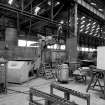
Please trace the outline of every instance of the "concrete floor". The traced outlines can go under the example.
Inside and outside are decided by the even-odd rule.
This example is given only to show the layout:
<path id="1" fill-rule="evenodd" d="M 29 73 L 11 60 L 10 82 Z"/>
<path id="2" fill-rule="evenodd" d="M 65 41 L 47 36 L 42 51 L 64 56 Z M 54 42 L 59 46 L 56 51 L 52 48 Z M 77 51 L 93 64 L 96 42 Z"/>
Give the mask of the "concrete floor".
<path id="1" fill-rule="evenodd" d="M 0 97 L 0 105 L 29 105 L 29 88 L 32 87 L 33 87 L 39 90 L 49 93 L 50 91 L 50 84 L 53 82 L 55 82 L 55 80 L 47 80 L 39 78 L 32 80 L 21 85 L 15 84 L 8 84 L 8 90 L 7 94 L 1 94 Z M 84 83 L 79 83 L 74 80 L 71 79 L 68 84 L 59 84 L 65 87 L 79 91 L 83 93 L 87 93 L 86 92 L 87 85 L 83 84 Z M 100 93 L 95 91 L 89 90 L 88 94 L 90 94 L 91 100 L 91 104 L 89 105 L 105 105 L 105 100 L 104 100 L 100 98 L 99 98 L 101 94 Z M 81 99 L 73 96 L 72 96 L 70 97 L 71 101 L 74 101 L 80 105 L 88 105 L 85 103 L 87 102 Z M 59 91 L 55 91 L 55 95 L 56 94 L 63 97 L 63 93 Z"/>

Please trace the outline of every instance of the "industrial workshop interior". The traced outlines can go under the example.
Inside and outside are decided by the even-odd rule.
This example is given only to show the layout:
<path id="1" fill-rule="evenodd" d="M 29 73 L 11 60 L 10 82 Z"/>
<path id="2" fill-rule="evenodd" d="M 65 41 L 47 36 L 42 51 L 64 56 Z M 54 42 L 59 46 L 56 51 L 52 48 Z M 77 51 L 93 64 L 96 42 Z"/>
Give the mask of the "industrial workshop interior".
<path id="1" fill-rule="evenodd" d="M 105 105 L 105 0 L 0 0 L 0 105 Z"/>

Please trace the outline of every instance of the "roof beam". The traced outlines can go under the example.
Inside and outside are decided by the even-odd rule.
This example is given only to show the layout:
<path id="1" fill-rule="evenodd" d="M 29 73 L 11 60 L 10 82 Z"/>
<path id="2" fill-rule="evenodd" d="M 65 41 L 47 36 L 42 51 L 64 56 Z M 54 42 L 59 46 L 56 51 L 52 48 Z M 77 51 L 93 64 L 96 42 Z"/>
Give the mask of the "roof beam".
<path id="1" fill-rule="evenodd" d="M 75 0 L 75 2 L 76 2 L 82 6 L 90 11 L 102 19 L 105 20 L 105 18 L 104 14 L 103 14 L 96 9 L 94 7 L 87 3 L 83 0 Z"/>
<path id="2" fill-rule="evenodd" d="M 34 0 L 30 0 L 30 1 L 24 8 L 24 10 L 30 6 Z"/>
<path id="3" fill-rule="evenodd" d="M 58 15 L 63 8 L 64 5 L 63 4 L 55 14 L 54 13 L 53 19 Z"/>
<path id="4" fill-rule="evenodd" d="M 19 12 L 21 14 L 30 18 L 34 18 L 33 19 L 35 18 L 41 21 L 48 22 L 52 24 L 58 25 L 59 23 L 58 22 L 53 20 L 52 22 L 51 19 L 46 18 L 41 16 L 32 14 L 26 11 L 22 11 L 21 9 L 14 8 L 2 3 L 0 3 L 0 8 L 2 8 L 16 13 Z M 62 26 L 68 29 L 69 27 L 65 24 L 62 25 Z"/>
<path id="5" fill-rule="evenodd" d="M 47 1 L 45 0 L 44 0 L 38 4 L 34 7 L 33 6 L 32 10 L 36 8 L 36 7 L 41 5 L 45 2 Z"/>

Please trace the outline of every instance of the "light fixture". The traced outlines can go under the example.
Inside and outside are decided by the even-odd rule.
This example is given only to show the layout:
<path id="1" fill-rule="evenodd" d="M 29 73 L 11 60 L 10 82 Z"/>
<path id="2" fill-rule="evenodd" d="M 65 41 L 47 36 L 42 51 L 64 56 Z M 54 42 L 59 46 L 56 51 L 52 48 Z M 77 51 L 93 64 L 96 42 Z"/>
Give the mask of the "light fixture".
<path id="1" fill-rule="evenodd" d="M 88 26 L 87 27 L 91 25 L 90 23 L 86 25 Z"/>
<path id="2" fill-rule="evenodd" d="M 60 3 L 61 2 L 56 2 L 55 6 L 59 5 Z M 51 6 L 51 1 L 48 1 L 48 5 Z"/>
<path id="3" fill-rule="evenodd" d="M 85 48 L 86 53 L 88 50 L 88 48 Z"/>
<path id="4" fill-rule="evenodd" d="M 87 30 L 91 27 L 87 27 L 86 30 Z"/>
<path id="5" fill-rule="evenodd" d="M 91 5 L 96 6 L 96 3 L 92 2 L 91 1 Z"/>
<path id="6" fill-rule="evenodd" d="M 94 34 L 95 37 L 97 34 Z"/>
<path id="7" fill-rule="evenodd" d="M 54 45 L 52 45 L 51 44 L 50 49 L 54 49 Z"/>
<path id="8" fill-rule="evenodd" d="M 13 0 L 10 0 L 8 2 L 11 6 L 13 2 Z"/>
<path id="9" fill-rule="evenodd" d="M 34 11 L 34 13 L 36 16 L 41 8 L 40 7 L 36 7 Z"/>
<path id="10" fill-rule="evenodd" d="M 27 45 L 27 41 L 25 40 L 20 40 L 19 38 L 18 42 L 18 46 L 25 47 Z"/>
<path id="11" fill-rule="evenodd" d="M 82 20 L 86 17 L 84 16 L 82 16 L 81 19 Z"/>
<path id="12" fill-rule="evenodd" d="M 82 28 L 86 25 L 83 25 L 79 28 Z"/>
<path id="13" fill-rule="evenodd" d="M 93 52 L 93 49 L 91 48 L 88 49 L 90 50 L 88 51 Z"/>
<path id="14" fill-rule="evenodd" d="M 93 25 L 97 23 L 95 22 L 94 22 Z"/>
<path id="15" fill-rule="evenodd" d="M 60 23 L 63 24 L 64 24 L 64 20 L 61 20 Z"/>
<path id="16" fill-rule="evenodd" d="M 85 21 L 82 21 L 81 24 L 85 23 Z"/>
<path id="17" fill-rule="evenodd" d="M 93 33 L 92 32 L 88 35 L 92 35 Z"/>
<path id="18" fill-rule="evenodd" d="M 89 21 L 92 21 L 90 18 Z"/>
<path id="19" fill-rule="evenodd" d="M 103 12 L 103 9 L 97 9 L 102 12 Z"/>
<path id="20" fill-rule="evenodd" d="M 85 35 L 86 34 L 90 31 L 85 31 Z"/>
<path id="21" fill-rule="evenodd" d="M 93 50 L 94 51 L 95 51 L 94 47 Z"/>
<path id="22" fill-rule="evenodd" d="M 57 2 L 56 5 L 59 5 L 60 3 L 61 2 Z"/>
<path id="23" fill-rule="evenodd" d="M 47 48 L 50 49 L 52 47 L 48 45 Z"/>
<path id="24" fill-rule="evenodd" d="M 55 49 L 58 49 L 58 45 L 56 44 L 55 43 L 53 48 Z"/>
<path id="25" fill-rule="evenodd" d="M 92 29 L 96 27 L 94 24 L 92 27 Z"/>
<path id="26" fill-rule="evenodd" d="M 85 48 L 83 47 L 80 49 L 83 51 L 85 51 Z"/>
<path id="27" fill-rule="evenodd" d="M 84 30 L 82 29 L 79 31 L 82 32 Z"/>
<path id="28" fill-rule="evenodd" d="M 67 49 L 66 48 L 65 45 L 61 45 L 60 49 L 63 50 Z"/>
<path id="29" fill-rule="evenodd" d="M 51 1 L 48 1 L 48 5 L 51 6 Z"/>
<path id="30" fill-rule="evenodd" d="M 101 29 L 99 28 L 95 29 L 97 30 Z"/>
<path id="31" fill-rule="evenodd" d="M 93 29 L 90 31 L 93 32 L 95 30 Z"/>
<path id="32" fill-rule="evenodd" d="M 94 32 L 97 34 L 98 32 L 99 31 Z"/>

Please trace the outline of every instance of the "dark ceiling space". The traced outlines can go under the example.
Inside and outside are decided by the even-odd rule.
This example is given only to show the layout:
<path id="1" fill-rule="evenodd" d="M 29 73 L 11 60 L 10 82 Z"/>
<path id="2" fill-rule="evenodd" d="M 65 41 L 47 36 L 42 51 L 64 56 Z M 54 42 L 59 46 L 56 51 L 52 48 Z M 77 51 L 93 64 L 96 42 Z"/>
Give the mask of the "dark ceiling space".
<path id="1" fill-rule="evenodd" d="M 9 22 L 6 24 L 11 24 L 18 28 L 18 32 L 22 30 L 23 31 L 25 30 L 28 35 L 30 33 L 32 35 L 38 33 L 38 32 L 43 33 L 43 32 L 45 33 L 46 28 L 53 28 L 54 30 L 57 29 L 58 25 L 53 22 L 51 22 L 51 19 L 53 19 L 53 21 L 58 22 L 58 23 L 62 21 L 64 25 L 68 26 L 68 23 L 70 15 L 71 15 L 69 9 L 72 9 L 74 6 L 74 1 L 72 0 L 54 0 L 51 2 L 52 0 L 12 0 L 14 1 L 10 4 L 7 2 L 10 0 L 0 0 L 0 3 L 2 3 L 10 8 L 13 8 L 17 10 L 10 11 L 12 10 L 5 8 L 1 8 L 0 6 L 0 17 L 3 18 L 3 17 L 8 18 Z M 105 0 L 84 0 L 98 10 L 102 13 L 104 12 L 105 5 Z M 94 21 L 98 21 L 99 24 L 103 23 L 103 20 L 100 19 L 88 11 L 86 12 L 85 8 L 79 7 L 79 13 L 78 18 L 80 18 L 83 16 L 87 16 L 84 14 L 90 14 L 88 16 L 89 18 L 93 18 L 96 20 Z M 40 17 L 40 16 L 44 18 L 38 18 L 38 16 Z M 34 15 L 34 16 L 30 16 L 30 14 Z M 53 8 L 51 4 L 53 3 Z M 51 7 L 52 8 L 54 9 L 52 11 Z M 65 30 L 66 30 L 65 26 L 64 29 Z M 71 29 L 72 31 L 72 27 L 70 27 Z M 24 10 L 25 12 L 25 13 L 23 12 Z M 72 15 L 74 15 L 73 12 Z M 37 17 L 34 17 L 35 15 Z M 50 21 L 50 22 L 48 21 L 49 19 Z M 80 12 L 82 11 L 83 13 Z M 71 23 L 74 24 L 73 22 Z M 71 20 L 73 21 L 75 20 Z M 79 16 L 80 14 L 80 17 Z"/>
<path id="2" fill-rule="evenodd" d="M 37 32 L 38 30 L 38 29 L 42 28 L 43 30 L 43 27 L 50 27 L 54 28 L 57 26 L 55 25 L 56 26 L 50 24 L 49 22 L 38 19 L 31 17 L 31 20 L 29 16 L 23 15 L 23 14 L 19 12 L 20 13 L 17 13 L 13 11 L 8 11 L 7 9 L 3 8 L 1 8 L 0 15 L 3 16 L 8 17 L 6 18 L 11 18 L 16 22 L 14 23 L 19 22 L 17 26 L 17 24 L 15 24 L 16 28 L 19 24 L 20 31 L 22 27 L 23 30 L 29 30 L 30 26 L 31 27 L 31 31 Z M 12 4 L 10 5 L 8 4 L 8 0 L 4 0 L 0 1 L 0 2 L 9 6 L 10 7 L 12 7 L 18 9 L 22 9 L 22 5 L 23 6 L 23 10 L 25 11 L 36 15 L 35 13 L 35 9 L 38 7 L 40 7 L 40 9 L 37 14 L 39 16 L 41 16 L 45 18 L 51 19 L 51 1 L 49 0 L 23 0 L 24 4 L 21 3 L 21 0 L 14 0 Z M 67 10 L 68 6 L 70 6 L 68 2 L 70 1 L 65 2 L 65 0 L 59 1 L 61 0 L 55 1 L 57 0 L 53 0 L 53 20 L 56 21 L 61 22 L 59 21 L 64 20 L 66 24 L 67 22 L 67 15 L 68 17 Z"/>

